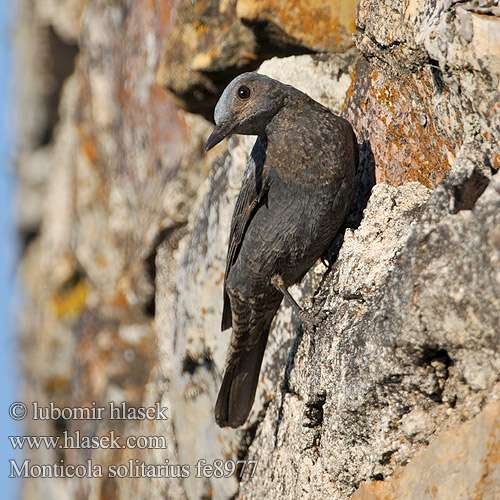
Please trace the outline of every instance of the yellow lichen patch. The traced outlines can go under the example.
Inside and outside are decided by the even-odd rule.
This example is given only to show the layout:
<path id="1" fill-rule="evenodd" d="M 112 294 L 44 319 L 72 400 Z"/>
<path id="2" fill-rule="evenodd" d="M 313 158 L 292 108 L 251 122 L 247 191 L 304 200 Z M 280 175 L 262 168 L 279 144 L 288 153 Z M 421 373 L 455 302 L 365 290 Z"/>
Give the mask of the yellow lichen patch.
<path id="1" fill-rule="evenodd" d="M 206 26 L 206 25 L 196 20 L 195 22 L 194 20 L 193 26 L 195 30 L 197 35 L 200 36 L 204 33 L 207 27 Z"/>
<path id="2" fill-rule="evenodd" d="M 47 379 L 44 384 L 46 390 L 52 393 L 61 393 L 70 389 L 70 381 L 67 377 L 60 375 L 54 375 Z"/>
<path id="3" fill-rule="evenodd" d="M 80 315 L 84 308 L 89 292 L 89 288 L 87 284 L 84 280 L 79 280 L 73 287 L 68 290 L 65 290 L 58 293 L 52 298 L 51 305 L 54 316 L 59 319 L 74 316 Z"/>

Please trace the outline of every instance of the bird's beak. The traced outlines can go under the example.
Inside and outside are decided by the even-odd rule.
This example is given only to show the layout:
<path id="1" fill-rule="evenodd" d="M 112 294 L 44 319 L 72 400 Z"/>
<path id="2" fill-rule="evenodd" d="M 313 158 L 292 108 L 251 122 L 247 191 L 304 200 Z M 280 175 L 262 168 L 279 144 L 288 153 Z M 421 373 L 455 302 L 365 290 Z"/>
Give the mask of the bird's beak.
<path id="1" fill-rule="evenodd" d="M 205 153 L 211 149 L 225 138 L 232 132 L 233 128 L 232 124 L 227 121 L 221 123 L 216 125 L 213 131 L 210 136 L 209 136 L 205 145 Z"/>

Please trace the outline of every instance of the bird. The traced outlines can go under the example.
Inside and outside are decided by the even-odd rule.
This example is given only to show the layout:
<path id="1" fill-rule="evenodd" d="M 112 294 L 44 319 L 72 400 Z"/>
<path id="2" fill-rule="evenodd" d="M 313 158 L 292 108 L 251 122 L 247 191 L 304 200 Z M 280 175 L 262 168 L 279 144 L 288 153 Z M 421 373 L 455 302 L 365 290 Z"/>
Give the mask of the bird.
<path id="1" fill-rule="evenodd" d="M 214 113 L 215 127 L 205 143 L 206 152 L 232 134 L 256 135 L 256 140 L 249 157 L 232 217 L 224 278 L 221 330 L 232 329 L 223 378 L 215 406 L 215 421 L 221 427 L 237 428 L 245 423 L 253 405 L 262 362 L 272 322 L 285 296 L 299 313 L 302 320 L 308 319 L 308 313 L 300 308 L 288 291 L 289 287 L 299 282 L 330 245 L 349 211 L 355 191 L 355 179 L 358 162 L 358 146 L 355 134 L 349 122 L 292 86 L 255 72 L 247 72 L 238 76 L 230 82 L 217 102 Z"/>

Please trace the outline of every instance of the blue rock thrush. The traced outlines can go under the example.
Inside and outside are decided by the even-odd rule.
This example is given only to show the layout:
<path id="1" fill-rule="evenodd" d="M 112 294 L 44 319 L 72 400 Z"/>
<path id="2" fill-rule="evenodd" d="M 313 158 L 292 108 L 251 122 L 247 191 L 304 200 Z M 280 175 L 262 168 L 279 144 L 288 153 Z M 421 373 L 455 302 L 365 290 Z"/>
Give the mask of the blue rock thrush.
<path id="1" fill-rule="evenodd" d="M 357 143 L 351 124 L 294 87 L 255 73 L 245 73 L 234 79 L 224 91 L 217 104 L 214 117 L 216 125 L 205 146 L 206 152 L 232 133 L 257 136 L 246 170 L 232 220 L 225 275 L 222 329 L 233 328 L 224 377 L 215 408 L 215 418 L 218 425 L 236 428 L 245 422 L 252 407 L 270 326 L 284 296 L 291 301 L 303 320 L 307 317 L 288 293 L 287 288 L 300 280 L 328 248 L 349 210 L 353 197 L 358 157 Z"/>

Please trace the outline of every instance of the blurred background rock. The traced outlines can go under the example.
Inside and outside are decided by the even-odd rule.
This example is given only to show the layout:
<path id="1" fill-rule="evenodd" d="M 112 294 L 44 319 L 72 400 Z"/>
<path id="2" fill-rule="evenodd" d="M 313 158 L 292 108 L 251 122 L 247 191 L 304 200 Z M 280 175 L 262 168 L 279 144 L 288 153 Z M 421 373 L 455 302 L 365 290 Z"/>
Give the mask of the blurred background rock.
<path id="1" fill-rule="evenodd" d="M 25 302 L 18 315 L 23 401 L 74 407 L 124 402 L 131 408 L 159 403 L 169 408 L 169 421 L 26 421 L 29 435 L 57 435 L 78 430 L 87 435 L 158 435 L 167 437 L 168 449 L 33 450 L 26 455 L 35 463 L 95 463 L 104 466 L 129 462 L 189 464 L 192 472 L 188 478 L 129 478 L 29 479 L 22 481 L 22 499 L 146 499 L 312 498 L 316 499 L 421 498 L 446 498 L 500 498 L 499 434 L 500 186 L 496 173 L 500 165 L 500 14 L 497 2 L 357 1 L 320 0 L 285 2 L 266 0 L 18 0 L 14 32 L 18 145 L 15 158 L 18 187 L 16 217 L 21 249 L 19 272 Z M 328 313 L 316 332 L 302 332 L 290 309 L 283 307 L 275 322 L 265 358 L 256 403 L 246 427 L 239 431 L 217 429 L 213 421 L 213 407 L 222 372 L 229 334 L 219 332 L 225 252 L 230 218 L 252 138 L 235 137 L 205 156 L 203 150 L 214 106 L 225 85 L 238 73 L 255 69 L 296 86 L 352 122 L 361 150 L 357 198 L 337 261 L 330 269 L 319 263 L 292 293 L 316 312 Z M 254 477 L 195 478 L 197 460 L 257 459 L 259 463 Z"/>

